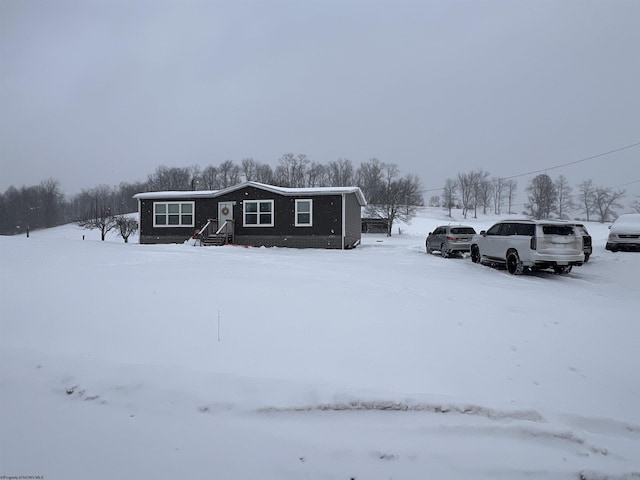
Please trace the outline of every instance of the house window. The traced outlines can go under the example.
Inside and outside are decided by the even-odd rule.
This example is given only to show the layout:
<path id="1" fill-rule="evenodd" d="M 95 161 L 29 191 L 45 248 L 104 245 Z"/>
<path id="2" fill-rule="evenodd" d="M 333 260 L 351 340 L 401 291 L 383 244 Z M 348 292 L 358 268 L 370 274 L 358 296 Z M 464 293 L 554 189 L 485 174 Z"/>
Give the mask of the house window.
<path id="1" fill-rule="evenodd" d="M 295 226 L 312 226 L 312 200 L 308 199 L 302 200 L 295 200 Z"/>
<path id="2" fill-rule="evenodd" d="M 154 227 L 194 227 L 194 202 L 154 202 Z"/>
<path id="3" fill-rule="evenodd" d="M 249 201 L 245 200 L 243 204 L 244 226 L 274 226 L 274 216 L 273 212 L 274 208 L 274 200 L 253 200 Z"/>

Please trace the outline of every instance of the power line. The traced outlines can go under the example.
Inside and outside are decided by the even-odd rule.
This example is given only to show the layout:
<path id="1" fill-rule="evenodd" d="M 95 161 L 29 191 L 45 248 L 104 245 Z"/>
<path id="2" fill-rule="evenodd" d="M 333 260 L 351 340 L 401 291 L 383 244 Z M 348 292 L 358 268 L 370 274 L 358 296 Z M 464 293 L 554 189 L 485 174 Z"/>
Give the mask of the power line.
<path id="1" fill-rule="evenodd" d="M 588 157 L 539 170 L 498 178 L 501 180 L 511 179 L 548 171 L 579 163 L 598 158 L 632 148 L 640 146 L 640 142 L 628 145 L 616 149 L 601 153 Z M 422 191 L 425 193 L 444 190 L 444 188 L 435 188 L 433 189 L 428 189 Z M 640 179 L 614 187 L 617 188 L 640 182 Z"/>
<path id="2" fill-rule="evenodd" d="M 506 177 L 501 178 L 504 180 L 533 174 L 545 172 L 549 170 L 552 170 L 580 163 L 597 158 L 628 149 L 635 147 L 640 146 L 640 142 L 638 142 L 606 152 L 578 160 L 554 166 L 539 170 L 529 172 Z"/>
<path id="3" fill-rule="evenodd" d="M 640 183 L 640 179 L 636 180 L 619 185 L 618 185 L 615 187 L 612 188 L 618 188 L 626 186 L 637 183 Z"/>

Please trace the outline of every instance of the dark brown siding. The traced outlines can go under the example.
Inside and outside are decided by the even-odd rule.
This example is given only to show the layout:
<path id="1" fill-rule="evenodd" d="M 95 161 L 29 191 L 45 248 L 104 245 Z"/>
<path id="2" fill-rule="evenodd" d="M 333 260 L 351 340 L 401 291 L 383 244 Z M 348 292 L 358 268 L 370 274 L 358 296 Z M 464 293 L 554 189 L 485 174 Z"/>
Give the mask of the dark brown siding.
<path id="1" fill-rule="evenodd" d="M 355 194 L 347 194 L 346 196 L 345 221 L 345 248 L 351 248 L 359 244 L 361 240 L 362 223 L 361 222 L 361 206 L 357 199 Z"/>
<path id="2" fill-rule="evenodd" d="M 163 243 L 182 243 L 193 235 L 194 230 L 198 230 L 204 226 L 208 219 L 216 216 L 217 206 L 217 201 L 213 199 L 207 199 L 181 198 L 175 200 L 159 199 L 155 200 L 147 199 L 140 200 L 140 243 L 146 244 Z M 155 201 L 159 202 L 174 201 L 194 201 L 195 214 L 194 223 L 194 227 L 153 227 L 153 205 Z"/>
<path id="3" fill-rule="evenodd" d="M 283 195 L 252 186 L 248 186 L 214 198 L 182 198 L 178 201 L 195 201 L 195 227 L 153 227 L 153 200 L 140 200 L 141 223 L 140 228 L 140 243 L 181 243 L 190 238 L 194 231 L 203 227 L 209 218 L 217 218 L 218 202 L 234 202 L 234 242 L 241 245 L 262 246 L 275 246 L 305 248 L 343 248 L 342 239 L 342 194 L 322 195 Z M 244 226 L 244 203 L 248 200 L 274 200 L 274 227 Z M 355 194 L 346 194 L 345 247 L 349 248 L 357 245 L 361 237 L 361 223 L 360 206 Z M 313 207 L 313 225 L 309 227 L 295 227 L 295 199 L 311 199 Z M 167 201 L 165 198 L 156 201 Z"/>
<path id="4" fill-rule="evenodd" d="M 256 244 L 268 246 L 313 246 L 317 248 L 321 243 L 327 249 L 327 242 L 331 243 L 329 248 L 340 248 L 334 246 L 337 238 L 338 244 L 342 233 L 342 222 L 341 195 L 313 196 L 284 196 L 268 191 L 252 187 L 248 187 L 216 198 L 216 202 L 235 201 L 236 205 L 234 209 L 235 231 L 236 243 Z M 244 200 L 274 200 L 274 227 L 260 227 L 244 226 L 244 215 L 243 204 Z M 295 199 L 311 199 L 313 206 L 313 225 L 309 227 L 295 227 Z M 321 238 L 301 240 L 304 237 L 317 237 Z"/>

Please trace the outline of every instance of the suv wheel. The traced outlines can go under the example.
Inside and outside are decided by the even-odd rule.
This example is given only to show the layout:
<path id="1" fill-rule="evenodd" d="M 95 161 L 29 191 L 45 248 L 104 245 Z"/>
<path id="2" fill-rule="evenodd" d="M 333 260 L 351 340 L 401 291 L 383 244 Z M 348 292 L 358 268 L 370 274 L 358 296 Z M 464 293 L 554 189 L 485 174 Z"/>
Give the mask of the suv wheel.
<path id="1" fill-rule="evenodd" d="M 590 258 L 590 254 L 589 253 L 585 253 L 584 256 L 584 261 L 585 263 L 588 262 L 589 258 Z"/>
<path id="2" fill-rule="evenodd" d="M 473 263 L 480 263 L 481 261 L 481 257 L 480 253 L 479 248 L 476 244 L 471 247 L 471 259 Z"/>
<path id="3" fill-rule="evenodd" d="M 431 250 L 428 240 L 426 243 L 426 252 L 427 254 L 431 254 L 432 252 L 432 248 Z"/>
<path id="4" fill-rule="evenodd" d="M 524 267 L 518 256 L 517 252 L 513 251 L 514 252 L 509 252 L 506 259 L 507 267 L 508 272 L 513 275 L 518 275 L 523 273 Z"/>
<path id="5" fill-rule="evenodd" d="M 445 249 L 445 245 L 443 244 L 441 244 L 440 249 L 440 254 L 443 258 L 447 258 L 450 256 L 449 252 Z"/>
<path id="6" fill-rule="evenodd" d="M 553 269 L 556 274 L 567 274 L 571 272 L 572 268 L 572 266 L 570 265 L 566 265 L 564 266 L 554 266 Z"/>

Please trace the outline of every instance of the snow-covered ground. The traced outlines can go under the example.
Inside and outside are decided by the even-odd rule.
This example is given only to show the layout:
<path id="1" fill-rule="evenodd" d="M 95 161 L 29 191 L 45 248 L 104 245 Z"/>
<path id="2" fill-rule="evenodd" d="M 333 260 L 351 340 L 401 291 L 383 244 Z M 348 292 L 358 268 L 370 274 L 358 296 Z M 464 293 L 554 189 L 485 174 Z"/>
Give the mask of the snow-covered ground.
<path id="1" fill-rule="evenodd" d="M 565 276 L 542 272 L 515 277 L 461 258 L 444 259 L 424 252 L 424 238 L 436 225 L 449 222 L 439 209 L 424 209 L 410 225 L 401 225 L 402 236 L 365 235 L 361 246 L 351 251 L 215 247 L 125 244 L 114 235 L 101 243 L 97 233 L 66 226 L 19 237 L 0 237 L 0 476 L 44 476 L 46 480 L 137 478 L 174 479 L 579 479 L 640 479 L 640 253 L 605 252 L 607 225 L 587 224 L 595 242 L 592 260 Z M 494 216 L 463 221 L 479 230 L 491 226 Z"/>

